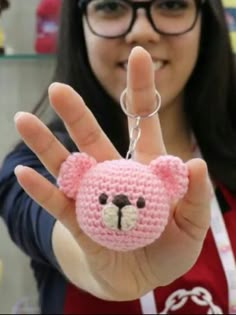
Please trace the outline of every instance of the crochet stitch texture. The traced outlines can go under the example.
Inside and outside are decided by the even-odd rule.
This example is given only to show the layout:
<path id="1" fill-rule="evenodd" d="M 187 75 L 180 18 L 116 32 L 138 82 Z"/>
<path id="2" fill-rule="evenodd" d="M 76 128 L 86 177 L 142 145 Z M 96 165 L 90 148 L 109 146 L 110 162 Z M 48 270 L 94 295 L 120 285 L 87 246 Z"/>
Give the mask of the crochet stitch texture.
<path id="1" fill-rule="evenodd" d="M 133 250 L 147 245 L 159 238 L 167 224 L 170 211 L 170 205 L 184 196 L 188 187 L 188 170 L 186 165 L 177 157 L 167 155 L 158 157 L 148 165 L 144 165 L 133 160 L 120 159 L 98 163 L 91 157 L 83 153 L 73 153 L 62 164 L 58 179 L 59 188 L 69 197 L 75 200 L 77 220 L 82 230 L 92 239 L 102 245 L 111 249 L 121 251 Z"/>

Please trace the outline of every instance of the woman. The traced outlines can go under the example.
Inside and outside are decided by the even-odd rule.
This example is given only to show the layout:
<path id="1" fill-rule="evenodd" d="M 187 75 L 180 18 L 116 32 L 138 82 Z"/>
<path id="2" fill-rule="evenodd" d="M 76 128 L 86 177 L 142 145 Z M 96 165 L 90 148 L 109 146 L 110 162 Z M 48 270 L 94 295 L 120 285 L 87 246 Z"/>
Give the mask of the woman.
<path id="1" fill-rule="evenodd" d="M 50 102 L 60 118 L 65 124 L 74 143 L 72 143 L 60 120 L 55 118 L 50 127 L 60 141 L 56 140 L 45 126 L 33 115 L 26 113 L 16 114 L 16 126 L 24 141 L 34 154 L 25 146 L 21 146 L 7 156 L 1 171 L 1 214 L 8 226 L 12 238 L 31 258 L 39 288 L 42 313 L 99 313 L 103 314 L 122 313 L 216 313 L 234 312 L 232 283 L 228 283 L 225 279 L 234 279 L 234 268 L 223 270 L 225 256 L 230 257 L 230 244 L 220 247 L 225 238 L 218 240 L 217 225 L 213 224 L 208 232 L 211 194 L 206 165 L 202 159 L 196 158 L 200 148 L 214 184 L 217 197 L 214 204 L 220 204 L 220 214 L 225 211 L 224 218 L 234 253 L 236 249 L 236 240 L 234 234 L 235 199 L 233 193 L 235 189 L 235 137 L 234 122 L 235 78 L 234 65 L 221 1 L 170 0 L 139 2 L 94 0 L 86 2 L 63 1 L 57 66 L 55 80 L 66 84 L 53 83 L 49 89 Z M 159 115 L 141 122 L 141 137 L 137 144 L 134 159 L 146 164 L 154 157 L 166 153 L 178 156 L 186 161 L 189 171 L 189 188 L 183 200 L 173 206 L 172 213 L 168 226 L 160 239 L 143 249 L 128 253 L 120 253 L 102 248 L 84 235 L 79 228 L 74 215 L 74 203 L 63 195 L 54 185 L 61 164 L 72 150 L 85 151 L 99 161 L 118 158 L 126 153 L 128 145 L 126 119 L 119 106 L 119 97 L 126 85 L 129 110 L 140 114 L 153 112 L 156 86 L 162 97 L 162 104 Z M 19 163 L 28 167 L 18 166 L 15 171 L 20 186 L 14 176 L 14 169 Z M 97 120 L 110 140 L 100 131 Z"/>

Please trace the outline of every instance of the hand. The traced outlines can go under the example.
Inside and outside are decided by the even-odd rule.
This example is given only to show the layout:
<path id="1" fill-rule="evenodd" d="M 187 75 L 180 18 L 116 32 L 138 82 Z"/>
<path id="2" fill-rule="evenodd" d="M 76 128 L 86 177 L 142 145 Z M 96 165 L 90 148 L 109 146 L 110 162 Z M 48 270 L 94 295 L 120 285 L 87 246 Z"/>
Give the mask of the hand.
<path id="1" fill-rule="evenodd" d="M 149 246 L 130 252 L 117 252 L 101 247 L 86 236 L 77 224 L 74 201 L 67 198 L 53 185 L 35 171 L 27 167 L 20 167 L 15 170 L 18 181 L 25 191 L 38 203 L 57 219 L 57 230 L 54 242 L 54 250 L 63 270 L 70 280 L 78 286 L 102 298 L 116 300 L 128 300 L 137 298 L 158 286 L 163 286 L 173 281 L 189 270 L 195 262 L 201 250 L 205 236 L 209 226 L 210 216 L 210 188 L 206 164 L 202 159 L 194 159 L 187 162 L 189 173 L 189 188 L 187 193 L 181 201 L 173 206 L 169 223 L 160 238 Z M 121 158 L 118 153 L 101 129 L 79 95 L 68 86 L 56 83 L 49 87 L 50 101 L 54 109 L 64 122 L 71 137 L 80 150 L 92 156 L 98 161 Z M 16 127 L 25 143 L 31 148 L 50 172 L 57 178 L 61 163 L 66 159 L 69 153 L 41 121 L 31 114 L 27 113 L 22 113 L 16 117 Z M 155 85 L 151 58 L 145 50 L 137 47 L 131 53 L 128 66 L 127 100 L 131 107 L 129 110 L 144 114 L 152 112 L 155 101 Z M 142 134 L 135 151 L 134 158 L 141 163 L 148 163 L 157 156 L 166 153 L 161 131 L 158 114 L 149 119 L 141 121 Z"/>

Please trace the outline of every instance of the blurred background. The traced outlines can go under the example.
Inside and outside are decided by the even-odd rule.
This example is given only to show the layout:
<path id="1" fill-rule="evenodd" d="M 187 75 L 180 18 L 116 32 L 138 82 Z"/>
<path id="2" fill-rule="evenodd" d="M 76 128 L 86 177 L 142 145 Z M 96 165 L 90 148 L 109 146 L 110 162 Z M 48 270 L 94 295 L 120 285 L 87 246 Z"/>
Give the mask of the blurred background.
<path id="1" fill-rule="evenodd" d="M 51 80 L 55 63 L 56 37 L 58 29 L 58 15 L 60 4 L 60 0 L 0 0 L 0 104 L 1 108 L 0 121 L 0 167 L 6 153 L 20 140 L 14 128 L 13 119 L 14 114 L 18 111 L 31 111 L 47 88 Z M 37 313 L 37 293 L 28 258 L 16 247 L 10 239 L 3 223 L 0 218 L 0 314 L 30 314 Z M 236 0 L 224 0 L 224 4 L 226 8 L 226 18 L 228 22 L 232 44 L 232 48 L 236 53 Z M 44 115 L 44 120 L 50 115 L 50 111 Z"/>
<path id="2" fill-rule="evenodd" d="M 57 27 L 56 20 L 58 0 L 54 1 L 24 0 L 9 0 L 10 6 L 4 10 L 1 10 L 1 4 L 4 9 L 2 0 L 0 0 L 0 103 L 1 108 L 0 121 L 0 167 L 3 159 L 6 154 L 15 144 L 19 139 L 14 127 L 13 121 L 13 117 L 16 112 L 20 110 L 25 111 L 31 111 L 39 99 L 51 80 L 52 75 L 55 62 L 55 42 Z M 35 306 L 36 302 L 36 289 L 28 259 L 13 243 L 10 239 L 3 223 L 0 218 L 0 260 L 2 263 L 2 279 L 0 275 L 0 313 L 3 314 L 19 313 L 23 314 L 36 312 Z"/>

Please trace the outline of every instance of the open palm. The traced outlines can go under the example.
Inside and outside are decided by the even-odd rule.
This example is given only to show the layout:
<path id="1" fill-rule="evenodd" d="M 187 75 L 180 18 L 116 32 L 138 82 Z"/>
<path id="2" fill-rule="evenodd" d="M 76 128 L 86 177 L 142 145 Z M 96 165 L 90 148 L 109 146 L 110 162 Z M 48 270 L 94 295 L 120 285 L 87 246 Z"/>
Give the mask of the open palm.
<path id="1" fill-rule="evenodd" d="M 72 239 L 76 242 L 78 251 L 83 254 L 89 275 L 99 288 L 102 297 L 117 300 L 128 300 L 137 298 L 154 288 L 168 284 L 189 270 L 196 260 L 201 250 L 210 220 L 210 189 L 206 165 L 201 159 L 194 159 L 187 162 L 189 173 L 189 186 L 187 194 L 178 204 L 173 205 L 168 225 L 160 238 L 149 246 L 130 252 L 118 252 L 107 249 L 94 242 L 85 235 L 78 225 L 75 215 L 75 205 L 73 200 L 69 199 L 56 187 L 32 169 L 25 167 L 16 168 L 16 175 L 20 184 L 29 195 L 52 215 L 57 219 L 59 224 L 72 235 Z M 49 87 L 49 95 L 52 106 L 56 112 L 64 122 L 71 137 L 79 149 L 94 157 L 98 162 L 120 158 L 119 154 L 103 132 L 79 95 L 72 88 L 63 84 L 55 83 Z M 16 127 L 24 141 L 39 158 L 52 175 L 57 177 L 61 164 L 70 154 L 41 121 L 33 115 L 28 113 L 21 113 L 16 116 Z M 141 114 L 153 112 L 155 101 L 155 86 L 151 60 L 148 54 L 141 48 L 135 48 L 130 55 L 128 69 L 128 84 L 127 101 L 131 106 L 129 110 Z M 162 137 L 158 116 L 150 118 L 141 122 L 142 135 L 136 147 L 134 159 L 142 163 L 148 163 L 154 158 L 166 152 Z M 71 281 L 80 287 L 80 282 L 69 276 Z M 91 293 L 99 295 L 95 288 Z M 129 121 L 130 126 L 133 121 Z"/>

